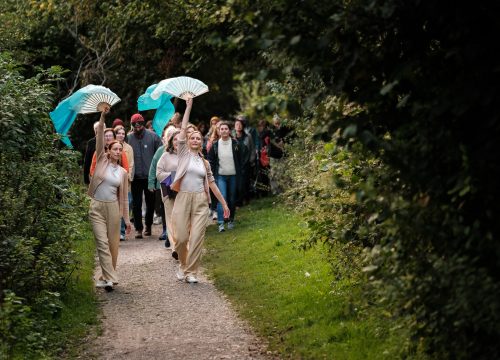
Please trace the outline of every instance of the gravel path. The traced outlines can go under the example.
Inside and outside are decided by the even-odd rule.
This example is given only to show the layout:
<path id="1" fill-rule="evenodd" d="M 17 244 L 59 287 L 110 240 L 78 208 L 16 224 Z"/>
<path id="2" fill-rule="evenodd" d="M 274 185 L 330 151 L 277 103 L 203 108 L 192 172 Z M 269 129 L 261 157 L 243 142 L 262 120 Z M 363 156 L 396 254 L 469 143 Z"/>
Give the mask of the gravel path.
<path id="1" fill-rule="evenodd" d="M 157 239 L 162 227 L 156 224 L 153 228 L 153 236 L 138 240 L 133 238 L 133 231 L 128 240 L 120 243 L 120 252 L 118 262 L 120 281 L 113 292 L 107 293 L 99 288 L 98 293 L 103 315 L 102 324 L 103 334 L 91 342 L 87 351 L 80 357 L 105 359 L 267 359 L 264 347 L 243 322 L 236 317 L 228 302 L 201 273 L 198 284 L 189 284 L 178 281 L 174 275 L 178 264 L 171 256 L 171 251 L 164 248 L 164 242 Z"/>

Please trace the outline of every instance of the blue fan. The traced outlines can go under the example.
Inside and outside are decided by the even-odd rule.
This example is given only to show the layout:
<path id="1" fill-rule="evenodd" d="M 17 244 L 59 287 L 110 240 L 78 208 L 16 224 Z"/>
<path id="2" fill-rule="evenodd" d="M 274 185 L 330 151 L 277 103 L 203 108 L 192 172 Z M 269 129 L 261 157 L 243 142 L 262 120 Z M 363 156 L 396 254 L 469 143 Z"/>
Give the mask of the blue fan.
<path id="1" fill-rule="evenodd" d="M 67 134 L 78 113 L 85 114 L 100 112 L 97 106 L 101 103 L 106 103 L 112 106 L 119 102 L 120 98 L 108 88 L 96 85 L 87 85 L 74 93 L 70 96 L 59 103 L 54 111 L 49 114 L 57 133 L 62 135 L 61 139 L 69 148 L 73 148 Z"/>
<path id="2" fill-rule="evenodd" d="M 164 128 L 175 113 L 175 109 L 171 101 L 171 99 L 173 96 L 167 93 L 162 93 L 158 98 L 154 99 L 151 96 L 152 92 L 157 88 L 158 84 L 153 84 L 147 88 L 146 92 L 138 98 L 138 110 L 141 111 L 157 109 L 153 121 L 152 125 L 154 130 L 156 134 L 161 137 Z"/>

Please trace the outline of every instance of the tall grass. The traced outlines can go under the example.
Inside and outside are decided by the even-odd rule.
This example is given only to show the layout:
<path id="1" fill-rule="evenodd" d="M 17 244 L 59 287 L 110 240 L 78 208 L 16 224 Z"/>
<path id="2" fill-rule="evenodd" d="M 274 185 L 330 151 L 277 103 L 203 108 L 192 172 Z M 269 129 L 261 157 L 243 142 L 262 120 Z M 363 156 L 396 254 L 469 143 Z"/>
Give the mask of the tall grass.
<path id="1" fill-rule="evenodd" d="M 268 341 L 270 350 L 288 358 L 297 359 L 383 359 L 397 357 L 402 341 L 406 341 L 405 332 L 395 335 L 390 330 L 394 324 L 376 312 L 359 311 L 355 305 L 362 295 L 357 285 L 345 280 L 334 280 L 328 260 L 335 261 L 335 254 L 328 254 L 321 246 L 305 251 L 299 250 L 298 244 L 307 231 L 301 224 L 300 216 L 274 203 L 271 198 L 253 202 L 236 214 L 236 226 L 234 230 L 218 234 L 216 226 L 210 226 L 207 232 L 207 253 L 202 261 L 217 287 L 225 293 L 242 317 L 248 320 L 258 334 Z"/>
<path id="2" fill-rule="evenodd" d="M 85 233 L 84 240 L 75 242 L 74 249 L 77 255 L 78 264 L 69 281 L 66 289 L 61 295 L 63 306 L 61 317 L 56 320 L 60 329 L 58 333 L 52 334 L 51 344 L 59 347 L 54 350 L 60 357 L 73 359 L 77 357 L 83 346 L 85 346 L 85 338 L 98 330 L 99 323 L 98 318 L 99 310 L 95 291 L 93 278 L 95 263 L 94 259 L 95 249 L 95 245 L 93 235 L 89 225 L 83 224 Z"/>

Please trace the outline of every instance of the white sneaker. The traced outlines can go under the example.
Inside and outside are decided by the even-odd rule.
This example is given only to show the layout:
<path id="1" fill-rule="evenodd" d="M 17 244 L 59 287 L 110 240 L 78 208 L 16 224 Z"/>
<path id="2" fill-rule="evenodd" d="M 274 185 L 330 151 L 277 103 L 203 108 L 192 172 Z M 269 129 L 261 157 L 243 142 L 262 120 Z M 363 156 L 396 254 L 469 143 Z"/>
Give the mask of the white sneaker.
<path id="1" fill-rule="evenodd" d="M 189 283 L 198 283 L 198 279 L 195 276 L 191 275 L 187 275 L 185 279 L 186 282 Z"/>
<path id="2" fill-rule="evenodd" d="M 178 280 L 183 281 L 185 279 L 185 275 L 183 271 L 180 267 L 180 265 L 176 273 L 176 276 Z"/>
<path id="3" fill-rule="evenodd" d="M 225 231 L 224 224 L 225 223 L 220 223 L 222 224 L 219 224 L 218 230 L 219 232 L 223 232 Z"/>
<path id="4" fill-rule="evenodd" d="M 212 220 L 216 220 L 218 219 L 217 212 L 218 211 L 213 211 L 212 214 Z"/>
<path id="5" fill-rule="evenodd" d="M 107 281 L 103 280 L 97 280 L 96 283 L 96 287 L 99 288 L 103 288 L 107 285 Z"/>
<path id="6" fill-rule="evenodd" d="M 229 223 L 228 221 L 228 229 L 230 230 L 234 229 L 234 222 L 230 221 Z"/>
<path id="7" fill-rule="evenodd" d="M 96 283 L 96 287 L 100 288 L 104 288 L 108 292 L 113 290 L 113 287 L 114 285 L 112 281 L 100 280 L 99 279 Z"/>

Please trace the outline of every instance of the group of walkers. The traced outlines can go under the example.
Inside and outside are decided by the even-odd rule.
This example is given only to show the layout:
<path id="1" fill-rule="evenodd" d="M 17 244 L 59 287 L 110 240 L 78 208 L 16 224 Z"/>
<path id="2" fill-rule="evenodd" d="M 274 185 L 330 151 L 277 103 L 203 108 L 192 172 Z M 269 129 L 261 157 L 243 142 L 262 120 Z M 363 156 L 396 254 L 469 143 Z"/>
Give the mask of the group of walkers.
<path id="1" fill-rule="evenodd" d="M 113 123 L 113 128 L 105 128 L 105 118 L 110 106 L 102 102 L 100 120 L 94 124 L 95 138 L 88 141 L 84 164 L 84 181 L 89 184 L 88 194 L 91 198 L 89 216 L 93 230 L 102 273 L 95 285 L 110 291 L 119 282 L 116 271 L 119 243 L 131 230 L 129 208 L 131 204 L 136 239 L 150 236 L 155 212 L 162 217 L 163 232 L 158 239 L 165 240 L 165 246 L 172 249 L 172 255 L 179 263 L 176 275 L 178 279 L 190 283 L 198 282 L 197 276 L 206 228 L 210 218 L 217 220 L 219 232 L 234 228 L 234 220 L 237 207 L 246 204 L 253 194 L 264 193 L 269 185 L 274 193 L 280 191 L 278 186 L 274 185 L 271 170 L 278 157 L 274 160 L 268 159 L 273 145 L 283 155 L 283 138 L 279 138 L 267 128 L 267 121 L 261 121 L 256 129 L 248 126 L 245 116 L 236 117 L 233 133 L 229 122 L 213 116 L 209 130 L 206 134 L 189 122 L 193 99 L 187 99 L 184 115 L 176 113 L 164 130 L 161 138 L 152 131 L 148 130 L 141 114 L 134 114 L 131 118 L 132 131 L 127 134 L 122 121 L 117 118 Z M 273 120 L 276 131 L 280 129 L 279 117 Z M 143 199 L 145 203 L 144 225 L 143 223 Z"/>

